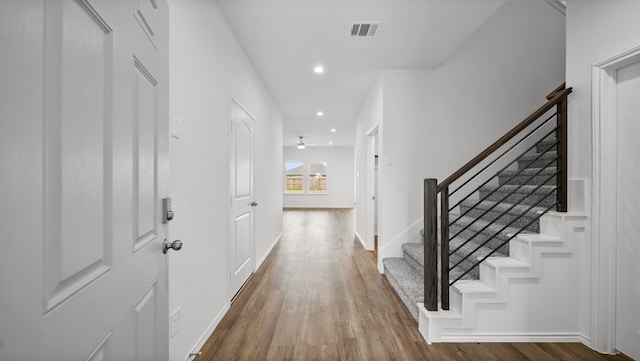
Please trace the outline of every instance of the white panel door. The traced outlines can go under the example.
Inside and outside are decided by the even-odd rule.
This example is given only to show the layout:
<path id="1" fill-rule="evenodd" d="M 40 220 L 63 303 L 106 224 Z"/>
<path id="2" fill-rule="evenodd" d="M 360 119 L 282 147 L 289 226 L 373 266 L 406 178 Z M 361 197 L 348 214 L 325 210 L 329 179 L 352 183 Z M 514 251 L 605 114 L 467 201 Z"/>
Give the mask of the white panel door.
<path id="1" fill-rule="evenodd" d="M 617 198 L 617 264 L 616 301 L 616 349 L 635 359 L 640 361 L 640 62 L 618 69 L 618 82 L 617 93 L 618 101 Z"/>
<path id="2" fill-rule="evenodd" d="M 254 119 L 233 99 L 230 105 L 231 134 L 230 139 L 230 203 L 230 240 L 229 244 L 230 284 L 230 296 L 235 295 L 255 269 L 255 251 L 253 223 L 253 207 L 257 205 L 254 201 L 253 194 L 253 133 Z"/>
<path id="3" fill-rule="evenodd" d="M 376 236 L 378 235 L 379 201 L 378 189 L 379 173 L 378 168 L 380 163 L 377 157 L 378 153 L 378 128 L 376 127 L 368 133 L 367 165 L 367 188 L 366 211 L 366 240 L 365 242 L 367 249 L 377 250 Z"/>
<path id="4" fill-rule="evenodd" d="M 0 2 L 0 46 L 2 50 L 0 65 L 0 153 L 2 168 L 0 192 L 3 201 L 1 235 L 3 241 L 11 240 L 0 255 L 0 360 L 164 360 L 168 354 L 167 274 L 162 246 L 168 227 L 161 222 L 160 197 L 166 196 L 168 180 L 167 61 L 167 6 L 164 0 L 55 0 L 39 1 L 5 0 Z"/>

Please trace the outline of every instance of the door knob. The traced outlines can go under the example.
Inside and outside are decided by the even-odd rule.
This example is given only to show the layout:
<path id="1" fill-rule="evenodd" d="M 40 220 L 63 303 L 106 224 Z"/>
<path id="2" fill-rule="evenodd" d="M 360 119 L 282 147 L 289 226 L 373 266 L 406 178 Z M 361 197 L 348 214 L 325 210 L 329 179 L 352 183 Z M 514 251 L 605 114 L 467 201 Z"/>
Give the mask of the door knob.
<path id="1" fill-rule="evenodd" d="M 258 204 L 258 203 L 254 201 L 249 204 L 253 207 L 257 206 Z"/>
<path id="2" fill-rule="evenodd" d="M 170 248 L 176 251 L 180 250 L 182 247 L 182 241 L 178 240 L 176 240 L 172 242 L 170 242 L 165 239 L 164 241 L 163 252 L 164 253 L 166 254 Z"/>

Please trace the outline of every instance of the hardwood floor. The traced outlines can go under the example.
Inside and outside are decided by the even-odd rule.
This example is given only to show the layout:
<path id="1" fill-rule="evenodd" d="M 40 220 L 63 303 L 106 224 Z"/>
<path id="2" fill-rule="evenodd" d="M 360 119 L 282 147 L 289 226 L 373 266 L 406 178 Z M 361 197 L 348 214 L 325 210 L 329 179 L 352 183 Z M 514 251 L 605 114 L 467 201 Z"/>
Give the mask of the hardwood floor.
<path id="1" fill-rule="evenodd" d="M 354 210 L 295 210 L 284 211 L 282 239 L 237 296 L 228 312 L 203 347 L 196 361 L 231 360 L 493 360 L 625 360 L 620 356 L 601 355 L 581 344 L 519 343 L 447 343 L 428 345 L 418 332 L 417 324 L 383 275 L 378 274 L 373 253 L 365 250 L 355 238 Z"/>

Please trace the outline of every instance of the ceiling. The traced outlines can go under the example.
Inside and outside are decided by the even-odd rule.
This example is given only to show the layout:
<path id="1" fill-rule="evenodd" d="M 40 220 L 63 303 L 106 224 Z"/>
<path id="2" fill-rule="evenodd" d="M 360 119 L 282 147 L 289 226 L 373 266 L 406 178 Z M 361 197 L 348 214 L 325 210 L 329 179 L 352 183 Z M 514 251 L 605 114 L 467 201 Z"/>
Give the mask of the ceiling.
<path id="1" fill-rule="evenodd" d="M 220 8 L 284 117 L 283 138 L 285 147 L 296 145 L 300 135 L 308 145 L 327 146 L 355 146 L 355 125 L 357 113 L 381 71 L 385 69 L 415 69 L 434 68 L 441 64 L 480 26 L 506 1 L 504 0 L 238 0 L 216 0 Z M 350 31 L 352 22 L 382 22 L 374 38 L 352 38 Z M 320 63 L 326 70 L 321 74 L 314 73 L 313 68 Z M 325 113 L 321 118 L 315 114 L 319 111 Z"/>

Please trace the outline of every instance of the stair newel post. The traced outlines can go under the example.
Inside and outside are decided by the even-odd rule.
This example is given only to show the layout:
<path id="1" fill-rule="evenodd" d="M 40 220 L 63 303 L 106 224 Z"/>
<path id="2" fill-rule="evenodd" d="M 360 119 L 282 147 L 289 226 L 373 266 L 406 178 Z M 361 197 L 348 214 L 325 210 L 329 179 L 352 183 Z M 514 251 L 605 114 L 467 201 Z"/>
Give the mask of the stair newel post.
<path id="1" fill-rule="evenodd" d="M 437 252 L 437 179 L 428 178 L 424 180 L 424 230 L 425 234 L 424 245 L 424 283 L 425 301 L 424 299 L 425 308 L 430 311 L 437 311 L 438 307 L 437 303 L 438 299 L 437 288 L 438 278 L 437 261 L 438 257 Z"/>
<path id="2" fill-rule="evenodd" d="M 556 208 L 557 212 L 567 212 L 567 109 L 568 99 L 566 94 L 557 106 L 557 126 L 556 135 L 558 143 L 557 149 L 558 159 L 557 184 L 558 185 L 557 196 L 558 204 Z"/>
<path id="3" fill-rule="evenodd" d="M 441 221 L 441 274 L 440 280 L 441 290 L 441 308 L 444 310 L 449 310 L 449 187 L 447 186 L 440 191 L 441 203 L 441 209 L 440 213 Z"/>

